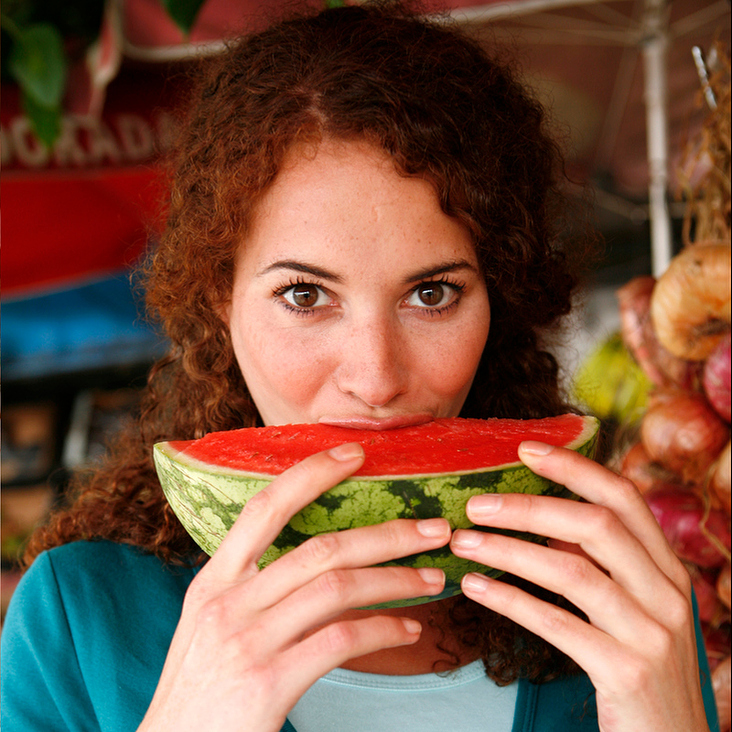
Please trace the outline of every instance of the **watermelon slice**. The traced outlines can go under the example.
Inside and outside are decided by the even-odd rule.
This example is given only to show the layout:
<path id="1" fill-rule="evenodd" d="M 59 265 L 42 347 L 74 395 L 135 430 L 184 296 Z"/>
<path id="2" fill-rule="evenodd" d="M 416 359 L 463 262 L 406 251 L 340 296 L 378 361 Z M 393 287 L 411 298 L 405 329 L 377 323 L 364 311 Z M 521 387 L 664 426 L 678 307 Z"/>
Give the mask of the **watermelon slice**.
<path id="1" fill-rule="evenodd" d="M 595 418 L 571 414 L 534 420 L 442 418 L 422 425 L 384 431 L 360 430 L 316 424 L 273 426 L 212 433 L 199 440 L 162 442 L 154 446 L 155 466 L 168 502 L 188 532 L 205 552 L 212 556 L 248 499 L 288 468 L 308 455 L 348 442 L 361 442 L 367 455 L 360 470 L 295 515 L 259 562 L 262 568 L 315 534 L 369 525 L 392 519 L 446 517 L 453 528 L 473 528 L 464 511 L 469 497 L 486 492 L 548 494 L 572 497 L 568 490 L 534 474 L 518 460 L 518 444 L 524 440 L 538 440 L 593 456 L 599 423 Z M 397 560 L 392 564 L 441 567 L 448 578 L 441 598 L 458 594 L 461 576 L 472 570 L 498 576 L 500 571 L 456 557 L 447 547 Z M 392 604 L 411 605 L 440 598 L 424 597 Z M 519 534 L 530 541 L 543 541 L 539 536 Z"/>

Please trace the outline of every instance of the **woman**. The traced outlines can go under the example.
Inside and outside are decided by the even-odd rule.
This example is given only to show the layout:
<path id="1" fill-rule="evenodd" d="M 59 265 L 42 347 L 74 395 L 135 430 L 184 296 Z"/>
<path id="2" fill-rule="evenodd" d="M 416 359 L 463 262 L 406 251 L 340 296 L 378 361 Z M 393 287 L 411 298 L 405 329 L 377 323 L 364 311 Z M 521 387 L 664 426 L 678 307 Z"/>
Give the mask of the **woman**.
<path id="1" fill-rule="evenodd" d="M 443 519 L 392 522 L 313 539 L 258 573 L 255 563 L 292 514 L 360 467 L 364 448 L 350 443 L 311 457 L 284 473 L 247 506 L 213 558 L 205 563 L 171 512 L 155 478 L 149 450 L 155 441 L 259 424 L 314 421 L 384 430 L 446 416 L 543 417 L 568 410 L 559 390 L 557 365 L 539 340 L 568 311 L 576 278 L 558 245 L 561 161 L 540 110 L 505 68 L 450 28 L 417 20 L 398 6 L 339 9 L 275 26 L 240 42 L 205 75 L 178 150 L 167 227 L 149 272 L 149 307 L 161 317 L 173 344 L 171 354 L 153 369 L 139 428 L 122 440 L 108 463 L 85 483 L 76 502 L 35 536 L 26 556 L 33 563 L 13 601 L 3 636 L 3 721 L 12 729 L 258 730 L 398 729 L 583 730 L 706 730 L 714 715 L 707 682 L 702 693 L 689 579 L 634 487 L 586 458 L 536 443 L 523 444 L 520 456 L 534 472 L 565 484 L 588 502 L 520 496 L 482 496 L 469 502 L 468 514 L 475 524 L 526 530 L 552 537 L 545 548 L 497 535 L 452 530 Z M 442 572 L 373 565 L 449 544 L 455 554 L 506 570 L 510 580 L 497 582 L 472 573 L 463 579 L 464 597 L 393 610 L 359 610 L 389 600 L 441 593 Z"/>

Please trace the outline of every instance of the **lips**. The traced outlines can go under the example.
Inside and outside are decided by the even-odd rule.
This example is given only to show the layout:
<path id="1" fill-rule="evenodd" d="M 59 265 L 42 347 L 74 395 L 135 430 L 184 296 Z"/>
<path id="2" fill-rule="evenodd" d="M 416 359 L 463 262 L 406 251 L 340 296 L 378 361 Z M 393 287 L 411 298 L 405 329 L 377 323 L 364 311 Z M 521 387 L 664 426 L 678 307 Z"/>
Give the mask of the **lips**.
<path id="1" fill-rule="evenodd" d="M 432 421 L 434 417 L 430 414 L 424 413 L 399 415 L 382 418 L 364 417 L 357 416 L 337 417 L 326 416 L 319 419 L 319 423 L 334 426 L 353 429 L 382 431 L 414 426 Z"/>

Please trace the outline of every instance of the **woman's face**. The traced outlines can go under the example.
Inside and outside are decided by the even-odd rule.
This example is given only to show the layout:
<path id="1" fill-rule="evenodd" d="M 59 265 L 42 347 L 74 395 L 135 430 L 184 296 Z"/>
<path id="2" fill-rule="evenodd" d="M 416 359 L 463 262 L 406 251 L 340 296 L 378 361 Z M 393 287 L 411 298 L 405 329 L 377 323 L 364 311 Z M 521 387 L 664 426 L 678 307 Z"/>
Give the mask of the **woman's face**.
<path id="1" fill-rule="evenodd" d="M 225 314 L 238 362 L 264 424 L 325 423 L 385 429 L 459 414 L 472 382 L 487 338 L 490 318 L 488 297 L 468 230 L 441 211 L 434 188 L 422 179 L 400 177 L 385 152 L 365 143 L 325 141 L 309 154 L 301 149 L 293 153 L 262 200 L 236 264 L 232 297 Z"/>

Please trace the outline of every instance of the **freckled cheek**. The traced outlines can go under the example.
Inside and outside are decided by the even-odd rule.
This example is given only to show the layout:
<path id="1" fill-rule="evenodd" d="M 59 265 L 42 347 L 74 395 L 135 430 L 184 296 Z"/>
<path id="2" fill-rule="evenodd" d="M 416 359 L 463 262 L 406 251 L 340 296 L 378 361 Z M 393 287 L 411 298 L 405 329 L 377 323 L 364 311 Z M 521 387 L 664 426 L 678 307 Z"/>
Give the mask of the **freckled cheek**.
<path id="1" fill-rule="evenodd" d="M 270 331 L 257 331 L 242 338 L 234 338 L 235 352 L 243 375 L 256 402 L 258 396 L 270 399 L 274 397 L 295 403 L 303 403 L 320 388 L 327 372 L 327 366 L 317 348 L 313 348 L 313 344 L 304 342 L 300 339 Z"/>
<path id="2" fill-rule="evenodd" d="M 488 324 L 476 321 L 476 327 L 465 332 L 461 332 L 458 337 L 443 345 L 436 357 L 432 359 L 431 378 L 435 391 L 443 394 L 447 397 L 465 397 L 473 380 L 484 349 L 488 333 Z"/>
<path id="3" fill-rule="evenodd" d="M 431 371 L 432 379 L 435 391 L 444 393 L 447 397 L 466 393 L 473 380 L 482 351 L 475 353 L 465 352 L 464 347 L 462 351 L 459 347 L 445 354 Z"/>

